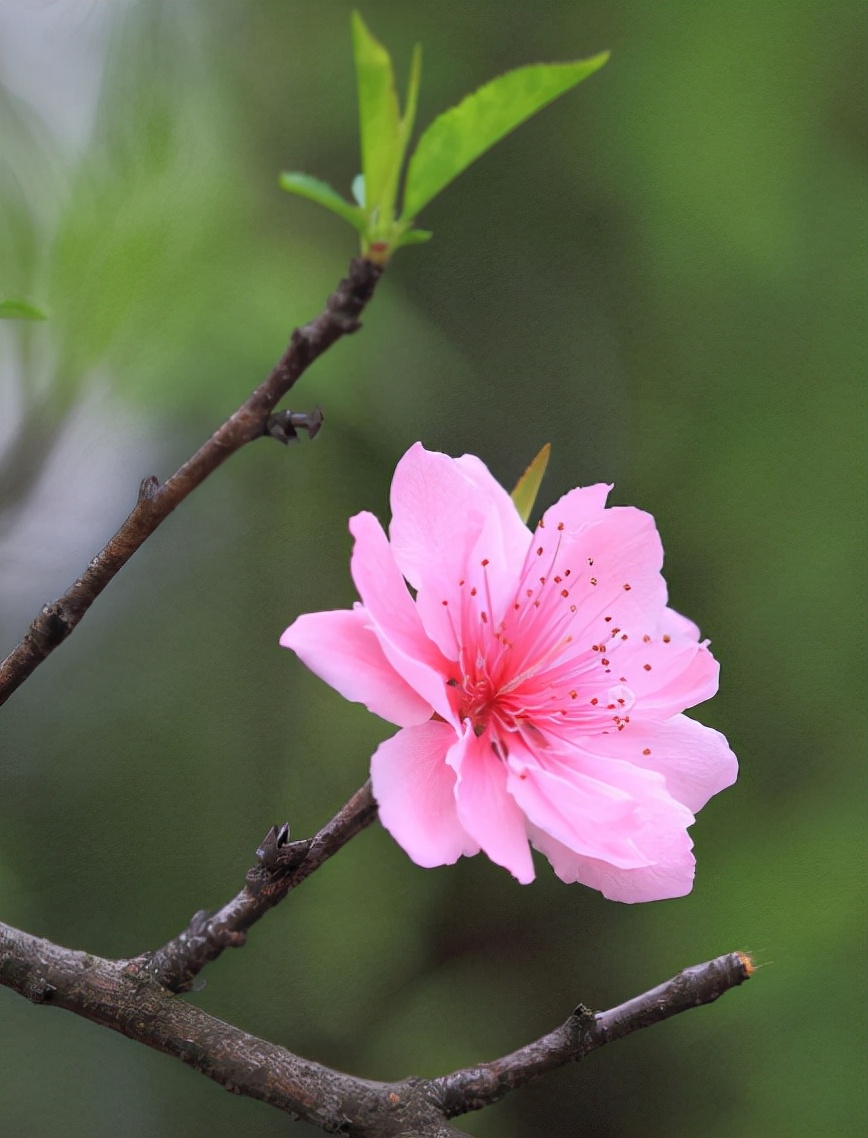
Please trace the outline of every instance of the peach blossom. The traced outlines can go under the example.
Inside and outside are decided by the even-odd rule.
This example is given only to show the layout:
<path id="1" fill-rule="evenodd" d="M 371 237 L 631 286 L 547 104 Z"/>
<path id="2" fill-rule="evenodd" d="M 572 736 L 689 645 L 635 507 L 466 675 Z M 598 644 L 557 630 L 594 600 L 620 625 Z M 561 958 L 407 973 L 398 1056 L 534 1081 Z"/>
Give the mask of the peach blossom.
<path id="1" fill-rule="evenodd" d="M 352 517 L 352 575 L 361 600 L 353 609 L 300 615 L 280 639 L 333 688 L 401 728 L 372 756 L 372 781 L 382 823 L 416 863 L 431 868 L 481 851 L 525 884 L 535 877 L 530 845 L 545 855 L 564 882 L 579 881 L 616 900 L 634 902 L 681 896 L 693 887 L 694 861 L 688 830 L 698 809 L 736 779 L 737 762 L 722 735 L 682 714 L 716 693 L 719 668 L 694 624 L 667 607 L 662 548 L 653 517 L 633 507 L 606 508 L 608 485 L 573 489 L 547 510 L 533 532 L 522 521 L 509 495 L 474 455 L 455 459 L 415 444 L 399 462 L 392 484 L 390 537 L 367 511 Z"/>

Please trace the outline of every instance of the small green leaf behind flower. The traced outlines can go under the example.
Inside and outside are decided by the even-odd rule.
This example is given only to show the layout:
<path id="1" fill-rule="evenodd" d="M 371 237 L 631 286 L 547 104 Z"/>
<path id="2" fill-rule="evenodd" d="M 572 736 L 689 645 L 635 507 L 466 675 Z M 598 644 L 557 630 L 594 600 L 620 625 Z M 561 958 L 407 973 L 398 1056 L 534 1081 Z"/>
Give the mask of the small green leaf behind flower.
<path id="1" fill-rule="evenodd" d="M 284 189 L 318 203 L 338 214 L 360 232 L 363 256 L 382 264 L 401 246 L 429 241 L 431 232 L 414 228 L 416 214 L 488 149 L 533 115 L 599 69 L 609 57 L 607 52 L 577 62 L 528 65 L 497 77 L 436 118 L 424 132 L 409 163 L 400 216 L 397 211 L 401 174 L 415 119 L 421 73 L 421 48 L 417 44 L 412 55 L 404 113 L 400 109 L 391 58 L 385 47 L 373 36 L 357 11 L 351 17 L 358 92 L 362 172 L 353 182 L 352 193 L 358 205 L 346 200 L 324 182 L 303 173 L 284 173 L 279 182 Z"/>
<path id="2" fill-rule="evenodd" d="M 550 458 L 551 446 L 547 442 L 534 458 L 518 481 L 510 495 L 523 522 L 527 523 L 531 513 Z"/>
<path id="3" fill-rule="evenodd" d="M 47 314 L 40 309 L 26 301 L 18 299 L 8 299 L 0 302 L 0 319 L 17 319 L 35 321 L 47 320 Z"/>

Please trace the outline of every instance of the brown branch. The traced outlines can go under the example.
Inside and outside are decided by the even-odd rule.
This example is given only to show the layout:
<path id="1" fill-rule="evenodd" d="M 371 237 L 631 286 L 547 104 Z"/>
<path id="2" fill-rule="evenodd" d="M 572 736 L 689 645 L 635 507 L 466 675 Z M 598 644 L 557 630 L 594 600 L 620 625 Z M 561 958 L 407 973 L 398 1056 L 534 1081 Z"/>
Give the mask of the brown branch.
<path id="1" fill-rule="evenodd" d="M 246 1033 L 211 1016 L 167 991 L 142 966 L 142 959 L 111 961 L 68 949 L 0 924 L 0 982 L 34 1002 L 62 1007 L 176 1058 L 236 1093 L 262 1101 L 330 1132 L 367 1138 L 454 1138 L 461 1133 L 448 1125 L 447 1119 L 487 1106 L 560 1066 L 580 1060 L 601 1046 L 699 1005 L 710 1003 L 749 978 L 753 967 L 747 955 L 736 952 L 684 970 L 671 980 L 607 1012 L 594 1014 L 580 1004 L 564 1025 L 531 1044 L 500 1059 L 431 1080 L 413 1077 L 394 1083 L 375 1082 L 343 1074 Z"/>
<path id="2" fill-rule="evenodd" d="M 289 824 L 271 828 L 257 852 L 258 864 L 248 871 L 243 889 L 216 913 L 197 912 L 186 929 L 161 948 L 139 959 L 145 969 L 164 987 L 174 992 L 189 991 L 197 974 L 228 947 L 240 947 L 245 943 L 247 930 L 266 913 L 350 840 L 376 819 L 377 808 L 369 780 L 313 838 L 289 843 Z"/>
<path id="3" fill-rule="evenodd" d="M 411 1079 L 389 1085 L 352 1077 L 301 1057 L 217 1019 L 166 990 L 140 968 L 139 961 L 111 961 L 56 945 L 0 923 L 0 981 L 35 1003 L 64 1008 L 184 1062 L 232 1092 L 262 1101 L 331 1133 L 382 1138 L 413 1135 L 419 1138 L 454 1138 L 461 1133 L 448 1125 L 425 1080 Z"/>
<path id="4" fill-rule="evenodd" d="M 754 967 L 750 957 L 738 951 L 686 969 L 665 983 L 609 1011 L 595 1014 L 580 1004 L 563 1025 L 532 1043 L 502 1058 L 431 1080 L 441 1098 L 446 1118 L 487 1107 L 517 1089 L 568 1063 L 578 1061 L 602 1046 L 692 1008 L 713 1002 L 727 991 L 750 978 Z"/>
<path id="5" fill-rule="evenodd" d="M 0 704 L 4 703 L 46 658 L 73 631 L 100 593 L 167 516 L 226 459 L 246 444 L 268 433 L 280 437 L 277 426 L 311 428 L 305 424 L 269 420 L 276 405 L 311 364 L 342 336 L 355 332 L 360 326 L 359 317 L 372 296 L 383 268 L 359 257 L 351 262 L 348 274 L 327 301 L 325 310 L 308 324 L 295 330 L 285 352 L 269 375 L 178 471 L 162 484 L 153 476 L 142 481 L 136 505 L 122 525 L 74 584 L 57 600 L 44 606 L 21 641 L 0 666 Z"/>

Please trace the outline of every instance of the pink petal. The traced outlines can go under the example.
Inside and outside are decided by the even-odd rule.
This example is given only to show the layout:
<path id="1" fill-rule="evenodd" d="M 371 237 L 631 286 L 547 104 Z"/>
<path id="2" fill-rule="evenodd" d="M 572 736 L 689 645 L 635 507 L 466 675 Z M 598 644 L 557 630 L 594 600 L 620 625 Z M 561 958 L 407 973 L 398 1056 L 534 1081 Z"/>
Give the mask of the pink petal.
<path id="1" fill-rule="evenodd" d="M 590 775 L 628 792 L 635 798 L 631 839 L 646 865 L 633 868 L 616 865 L 608 856 L 588 857 L 581 851 L 574 851 L 540 827 L 534 827 L 532 838 L 535 846 L 549 858 L 557 874 L 565 881 L 579 881 L 602 892 L 609 899 L 633 902 L 683 895 L 691 889 L 694 869 L 692 844 L 686 829 L 694 820 L 689 810 L 669 795 L 661 778 L 647 778 L 653 772 L 639 770 L 630 764 L 586 753 L 575 760 Z"/>
<path id="2" fill-rule="evenodd" d="M 432 707 L 406 683 L 387 660 L 376 636 L 370 626 L 370 617 L 361 605 L 351 610 L 337 610 L 302 615 L 281 635 L 280 644 L 295 651 L 305 665 L 347 699 L 365 704 L 372 713 L 400 726 L 421 723 L 431 718 Z"/>
<path id="3" fill-rule="evenodd" d="M 456 774 L 445 760 L 447 750 L 455 742 L 455 732 L 447 723 L 431 721 L 420 725 L 406 728 L 380 745 L 372 759 L 371 772 L 374 795 L 378 803 L 380 821 L 416 864 L 425 867 L 452 864 L 462 855 L 474 855 L 480 848 L 459 823 L 454 793 Z"/>
<path id="4" fill-rule="evenodd" d="M 688 618 L 668 607 L 666 607 L 661 616 L 658 628 L 659 635 L 669 635 L 674 638 L 699 641 L 700 637 L 700 631 L 697 625 Z"/>
<path id="5" fill-rule="evenodd" d="M 612 485 L 601 483 L 590 486 L 573 489 L 563 496 L 544 513 L 542 529 L 548 532 L 562 523 L 567 535 L 574 537 L 584 528 L 600 521 L 603 517 L 608 495 L 612 489 Z"/>
<path id="6" fill-rule="evenodd" d="M 712 697 L 718 689 L 719 666 L 706 645 L 691 639 L 671 637 L 668 641 L 656 636 L 646 642 L 633 631 L 629 640 L 610 654 L 612 671 L 629 686 L 636 700 L 633 710 L 634 717 L 647 716 L 659 720 L 665 720 Z"/>
<path id="7" fill-rule="evenodd" d="M 466 651 L 482 637 L 487 640 L 487 632 L 501 622 L 504 612 L 510 610 L 515 597 L 519 571 L 525 556 L 524 550 L 517 560 L 511 560 L 504 546 L 499 516 L 493 510 L 487 516 L 466 563 L 456 579 L 455 572 L 442 565 L 432 567 L 416 597 L 417 609 L 427 634 L 438 644 L 445 656 L 453 660 L 458 660 L 462 644 Z M 525 528 L 525 545 L 531 540 L 530 532 Z"/>
<path id="8" fill-rule="evenodd" d="M 363 512 L 350 519 L 350 531 L 356 539 L 351 560 L 352 575 L 385 656 L 394 669 L 447 721 L 454 718 L 445 687 L 447 664 L 437 647 L 426 635 L 414 603 L 400 574 L 380 523 L 369 512 Z"/>
<path id="9" fill-rule="evenodd" d="M 466 455 L 457 460 L 415 444 L 399 462 L 392 485 L 393 518 L 390 528 L 392 550 L 402 572 L 417 590 L 417 607 L 426 632 L 448 659 L 457 660 L 465 615 L 462 608 L 473 586 L 484 596 L 486 587 L 496 593 L 495 601 L 502 606 L 512 596 L 531 536 L 508 495 L 476 457 Z M 488 566 L 488 583 L 482 570 Z"/>
<path id="10" fill-rule="evenodd" d="M 392 481 L 390 539 L 395 559 L 402 573 L 416 590 L 447 573 L 454 586 L 462 575 L 468 554 L 483 524 L 487 510 L 492 508 L 492 495 L 480 490 L 455 460 L 441 453 L 428 451 L 417 442 L 399 461 Z"/>
<path id="11" fill-rule="evenodd" d="M 624 732 L 614 732 L 595 740 L 595 747 L 608 755 L 660 773 L 664 776 L 668 792 L 693 812 L 698 812 L 711 797 L 735 782 L 738 772 L 737 761 L 722 734 L 680 714 L 663 723 L 645 723 L 634 720 Z"/>
<path id="12" fill-rule="evenodd" d="M 521 566 L 530 541 L 531 533 L 525 523 L 520 518 L 510 494 L 496 481 L 482 461 L 474 455 L 466 454 L 455 460 L 464 473 L 468 476 L 487 501 L 486 517 L 493 511 L 498 520 L 502 543 L 502 549 L 505 561 Z"/>
<path id="13" fill-rule="evenodd" d="M 527 836 L 524 814 L 507 791 L 507 777 L 503 762 L 494 754 L 487 734 L 478 738 L 468 724 L 465 734 L 451 749 L 448 760 L 458 773 L 456 792 L 459 818 L 464 828 L 476 841 L 491 860 L 509 870 L 520 883 L 525 884 L 533 880 L 535 873 Z"/>
<path id="14" fill-rule="evenodd" d="M 695 860 L 690 850 L 691 844 L 689 837 L 685 833 L 680 842 L 674 842 L 667 858 L 645 868 L 627 869 L 616 868 L 603 861 L 592 859 L 576 854 L 544 832 L 533 829 L 530 834 L 533 845 L 548 858 L 556 874 L 566 883 L 579 882 L 600 891 L 607 899 L 629 903 L 652 901 L 683 896 L 690 892 L 693 883 Z"/>
<path id="15" fill-rule="evenodd" d="M 695 820 L 691 811 L 672 796 L 667 787 L 665 778 L 656 770 L 642 768 L 632 763 L 617 759 L 604 752 L 599 745 L 607 742 L 610 736 L 601 736 L 589 741 L 586 749 L 575 748 L 575 754 L 570 756 L 570 763 L 587 776 L 629 795 L 634 805 L 634 827 L 633 837 L 638 847 L 651 858 L 658 855 L 648 850 L 656 850 L 659 842 L 666 843 L 670 835 L 683 833 Z M 568 752 L 556 756 L 561 771 L 566 767 Z"/>
<path id="16" fill-rule="evenodd" d="M 514 541 L 511 548 L 505 541 L 498 514 L 492 512 L 488 516 L 471 552 L 468 570 L 468 583 L 476 584 L 478 591 L 477 596 L 486 599 L 477 606 L 480 612 L 485 611 L 494 625 L 500 623 L 506 615 L 510 615 L 518 591 L 521 571 L 526 561 L 532 536 L 529 530 L 524 526 L 524 537 L 520 547 Z"/>
<path id="17" fill-rule="evenodd" d="M 625 868 L 647 866 L 651 860 L 636 848 L 634 839 L 639 829 L 636 819 L 636 797 L 629 792 L 601 779 L 587 775 L 580 769 L 569 770 L 562 764 L 553 770 L 544 768 L 529 752 L 520 757 L 520 746 L 511 741 L 507 786 L 511 795 L 534 827 L 549 834 L 570 849 L 585 856 L 604 858 L 612 864 Z"/>
<path id="18" fill-rule="evenodd" d="M 525 574 L 535 590 L 540 577 L 545 581 L 538 594 L 543 603 L 540 613 L 550 622 L 555 607 L 561 618 L 570 612 L 570 631 L 576 638 L 576 650 L 585 651 L 598 642 L 605 641 L 614 627 L 656 627 L 666 602 L 666 587 L 660 571 L 663 559 L 662 546 L 652 516 L 628 507 L 599 510 L 595 521 L 589 509 L 570 511 L 562 507 L 562 503 L 570 505 L 575 491 L 545 513 L 544 526 L 535 532 L 531 545 L 531 564 Z M 601 501 L 605 487 L 592 487 Z"/>

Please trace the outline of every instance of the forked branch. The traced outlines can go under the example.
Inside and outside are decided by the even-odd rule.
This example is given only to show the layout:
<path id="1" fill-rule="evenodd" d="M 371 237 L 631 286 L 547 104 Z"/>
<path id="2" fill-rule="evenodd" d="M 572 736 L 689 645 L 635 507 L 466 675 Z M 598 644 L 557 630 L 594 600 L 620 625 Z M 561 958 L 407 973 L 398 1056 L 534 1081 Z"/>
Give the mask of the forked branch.
<path id="1" fill-rule="evenodd" d="M 137 503 L 120 528 L 70 588 L 59 599 L 43 607 L 21 641 L 0 666 L 0 704 L 4 703 L 47 657 L 73 631 L 100 593 L 169 514 L 226 459 L 252 440 L 268 434 L 288 442 L 299 427 L 313 434 L 318 428 L 317 416 L 275 417 L 271 413 L 305 370 L 342 336 L 355 332 L 360 326 L 359 317 L 370 300 L 383 269 L 362 257 L 352 260 L 348 275 L 328 299 L 325 310 L 308 324 L 294 331 L 288 347 L 269 375 L 181 468 L 164 483 L 152 476 L 141 483 Z"/>
<path id="2" fill-rule="evenodd" d="M 145 967 L 162 986 L 174 992 L 188 991 L 200 971 L 228 947 L 239 947 L 245 943 L 247 930 L 267 912 L 357 834 L 373 822 L 378 815 L 369 780 L 314 837 L 294 842 L 289 842 L 289 824 L 273 826 L 257 851 L 257 864 L 247 872 L 244 888 L 214 915 L 204 911 L 197 912 L 185 930 L 161 948 L 144 958 Z"/>
<path id="3" fill-rule="evenodd" d="M 753 965 L 746 955 L 736 952 L 688 969 L 666 983 L 614 1009 L 595 1015 L 581 1005 L 559 1029 L 503 1058 L 434 1079 L 410 1078 L 394 1083 L 373 1082 L 344 1074 L 304 1058 L 216 1019 L 164 988 L 143 966 L 142 959 L 112 961 L 64 948 L 0 923 L 0 982 L 36 1003 L 49 1004 L 66 1009 L 177 1058 L 233 1092 L 266 1102 L 327 1132 L 370 1138 L 452 1138 L 460 1134 L 446 1120 L 487 1106 L 554 1069 L 579 1060 L 605 1044 L 694 1007 L 711 1002 L 750 977 Z"/>

